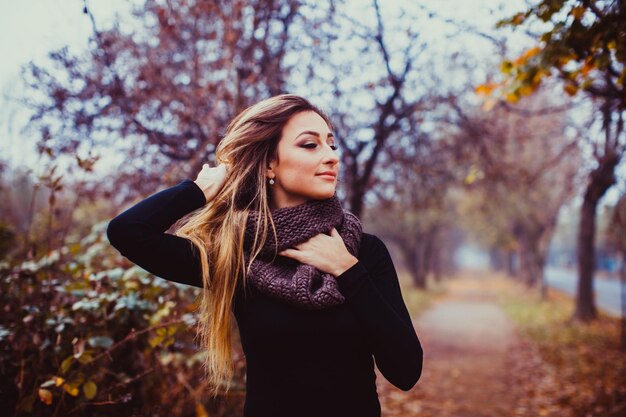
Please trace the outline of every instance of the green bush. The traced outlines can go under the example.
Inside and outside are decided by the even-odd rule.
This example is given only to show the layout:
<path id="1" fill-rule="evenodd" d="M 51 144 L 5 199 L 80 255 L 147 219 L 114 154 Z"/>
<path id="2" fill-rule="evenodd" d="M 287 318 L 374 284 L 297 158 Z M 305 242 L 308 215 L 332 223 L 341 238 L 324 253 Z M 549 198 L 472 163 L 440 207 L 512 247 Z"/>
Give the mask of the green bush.
<path id="1" fill-rule="evenodd" d="M 194 343 L 198 289 L 157 278 L 123 258 L 107 241 L 105 234 L 107 222 L 94 225 L 89 235 L 36 261 L 26 261 L 12 267 L 6 262 L 0 264 L 0 289 L 3 299 L 3 309 L 0 321 L 0 365 L 3 377 L 0 383 L 1 405 L 13 415 L 56 416 L 163 415 L 203 415 L 208 411 L 213 415 L 240 415 L 245 368 L 239 342 L 235 353 L 237 378 L 228 398 L 209 399 L 203 383 L 203 354 Z"/>

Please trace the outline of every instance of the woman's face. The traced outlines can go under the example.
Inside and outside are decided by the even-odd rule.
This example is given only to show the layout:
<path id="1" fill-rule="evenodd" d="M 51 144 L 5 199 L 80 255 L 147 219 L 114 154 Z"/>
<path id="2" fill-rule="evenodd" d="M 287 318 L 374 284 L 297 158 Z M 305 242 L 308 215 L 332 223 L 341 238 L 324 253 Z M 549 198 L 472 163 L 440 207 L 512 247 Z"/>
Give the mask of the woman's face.
<path id="1" fill-rule="evenodd" d="M 277 148 L 279 162 L 271 161 L 266 173 L 267 178 L 273 178 L 275 183 L 269 186 L 271 191 L 273 208 L 289 207 L 301 204 L 311 200 L 318 200 L 330 198 L 334 195 L 339 167 L 339 159 L 335 150 L 334 137 L 324 119 L 314 111 L 305 111 L 293 115 L 284 126 Z"/>

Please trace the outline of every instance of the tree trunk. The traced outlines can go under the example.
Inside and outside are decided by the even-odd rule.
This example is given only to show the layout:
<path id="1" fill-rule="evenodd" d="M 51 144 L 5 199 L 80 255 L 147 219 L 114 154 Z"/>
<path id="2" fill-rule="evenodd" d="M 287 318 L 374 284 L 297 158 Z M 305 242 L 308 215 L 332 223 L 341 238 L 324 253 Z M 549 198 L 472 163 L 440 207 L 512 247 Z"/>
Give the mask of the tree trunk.
<path id="1" fill-rule="evenodd" d="M 426 245 L 424 241 L 418 240 L 416 247 L 415 257 L 416 261 L 415 275 L 416 279 L 416 285 L 421 289 L 426 289 L 427 284 L 426 281 L 428 266 L 427 265 L 428 259 L 426 255 Z"/>
<path id="2" fill-rule="evenodd" d="M 515 251 L 511 250 L 507 252 L 507 273 L 512 277 L 517 277 L 518 273 L 518 271 L 516 267 L 515 266 Z"/>
<path id="3" fill-rule="evenodd" d="M 521 277 L 520 277 L 527 287 L 531 287 L 533 283 L 533 280 L 531 268 L 530 256 L 528 252 L 527 246 L 523 241 L 520 245 L 518 252 L 520 263 L 520 267 Z"/>
<path id="4" fill-rule="evenodd" d="M 536 261 L 537 275 L 537 279 L 540 285 L 540 293 L 542 301 L 547 299 L 547 292 L 548 290 L 544 272 L 546 261 L 546 255 L 542 253 L 538 253 L 538 256 Z"/>
<path id="5" fill-rule="evenodd" d="M 620 269 L 620 291 L 621 295 L 620 300 L 620 305 L 622 314 L 621 325 L 621 347 L 623 352 L 626 352 L 626 253 L 622 253 L 622 266 Z"/>
<path id="6" fill-rule="evenodd" d="M 422 289 L 426 289 L 426 277 L 423 271 L 423 268 L 420 261 L 420 256 L 418 256 L 418 250 L 417 245 L 412 245 L 404 243 L 405 244 L 400 244 L 400 248 L 404 256 L 407 266 L 412 277 L 414 283 L 417 288 Z"/>
<path id="7" fill-rule="evenodd" d="M 598 202 L 605 193 L 615 182 L 614 170 L 619 160 L 619 156 L 615 154 L 609 154 L 599 160 L 599 166 L 590 174 L 588 186 L 585 192 L 582 206 L 578 234 L 578 272 L 579 276 L 576 300 L 576 307 L 573 318 L 580 321 L 587 321 L 597 318 L 597 312 L 593 295 L 593 277 L 595 266 L 595 245 L 596 211 Z"/>
<path id="8" fill-rule="evenodd" d="M 528 287 L 535 287 L 536 285 L 541 283 L 541 272 L 543 268 L 541 256 L 537 248 L 532 246 L 532 242 L 528 242 L 522 250 L 522 254 L 523 266 L 522 264 L 524 280 Z"/>
<path id="9" fill-rule="evenodd" d="M 422 251 L 423 255 L 422 265 L 423 267 L 423 273 L 425 281 L 430 273 L 434 272 L 435 268 L 434 256 L 436 256 L 439 227 L 436 225 L 434 225 L 425 233 L 422 239 L 420 239 L 423 247 Z"/>
<path id="10" fill-rule="evenodd" d="M 491 268 L 497 271 L 501 271 L 505 270 L 506 262 L 506 258 L 507 254 L 500 249 L 495 247 L 489 249 L 489 257 Z"/>
<path id="11" fill-rule="evenodd" d="M 573 317 L 582 321 L 587 321 L 596 318 L 597 314 L 593 294 L 593 276 L 595 265 L 594 240 L 595 242 L 595 218 L 597 202 L 585 198 L 582 206 L 578 237 L 578 270 L 579 276 L 577 292 L 576 309 Z"/>
<path id="12" fill-rule="evenodd" d="M 434 244 L 434 248 L 431 257 L 431 267 L 433 274 L 433 278 L 435 282 L 441 282 L 443 274 L 442 255 L 441 251 L 442 251 L 441 245 L 438 242 Z"/>
<path id="13" fill-rule="evenodd" d="M 365 191 L 365 187 L 361 184 L 364 182 L 360 179 L 354 179 L 349 200 L 350 200 L 350 210 L 353 214 L 359 218 L 361 218 L 363 210 L 363 202 Z"/>

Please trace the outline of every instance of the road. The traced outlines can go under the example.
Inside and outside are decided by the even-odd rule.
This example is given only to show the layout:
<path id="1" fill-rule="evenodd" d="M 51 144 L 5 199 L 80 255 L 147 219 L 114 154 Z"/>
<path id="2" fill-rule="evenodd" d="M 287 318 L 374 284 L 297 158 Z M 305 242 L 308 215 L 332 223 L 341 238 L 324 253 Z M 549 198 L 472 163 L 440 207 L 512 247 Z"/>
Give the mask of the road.
<path id="1" fill-rule="evenodd" d="M 621 316 L 620 291 L 620 281 L 611 279 L 594 279 L 594 288 L 596 299 L 596 306 L 608 314 L 615 316 Z M 550 267 L 546 267 L 544 271 L 547 284 L 553 288 L 561 290 L 573 296 L 576 294 L 577 278 L 577 274 L 575 270 L 570 270 L 562 268 Z"/>

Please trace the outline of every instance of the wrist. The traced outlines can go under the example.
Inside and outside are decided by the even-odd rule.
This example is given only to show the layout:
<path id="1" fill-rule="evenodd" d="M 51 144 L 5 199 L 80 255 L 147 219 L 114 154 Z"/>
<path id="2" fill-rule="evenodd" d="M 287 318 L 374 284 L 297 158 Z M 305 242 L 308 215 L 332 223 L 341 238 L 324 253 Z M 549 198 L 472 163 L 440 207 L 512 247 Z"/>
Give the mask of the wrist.
<path id="1" fill-rule="evenodd" d="M 203 184 L 203 183 L 196 180 L 194 182 L 202 192 L 204 194 L 205 198 L 205 202 L 209 202 L 212 197 L 213 193 L 213 187 L 211 187 L 211 184 Z"/>
<path id="2" fill-rule="evenodd" d="M 344 273 L 358 262 L 358 260 L 355 256 L 351 255 L 349 256 L 351 257 L 347 257 L 344 262 L 342 262 L 341 266 L 339 266 L 335 272 L 334 276 L 337 277 Z"/>

